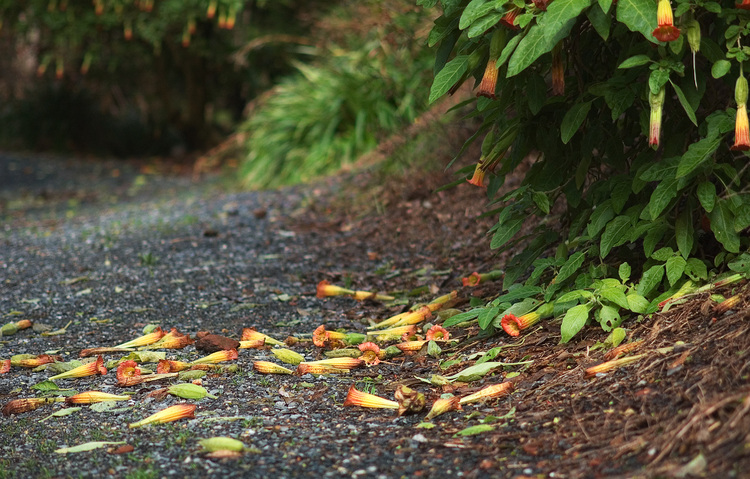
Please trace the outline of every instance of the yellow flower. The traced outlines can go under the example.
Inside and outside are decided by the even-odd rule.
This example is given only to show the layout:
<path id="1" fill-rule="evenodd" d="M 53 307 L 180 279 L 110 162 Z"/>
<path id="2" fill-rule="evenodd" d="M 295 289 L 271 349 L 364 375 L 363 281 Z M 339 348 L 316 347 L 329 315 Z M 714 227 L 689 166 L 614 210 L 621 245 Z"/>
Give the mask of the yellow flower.
<path id="1" fill-rule="evenodd" d="M 461 405 L 486 399 L 500 397 L 508 394 L 513 391 L 514 387 L 513 383 L 508 382 L 501 383 L 485 387 L 479 391 L 470 395 L 462 397 L 459 401 Z"/>
<path id="2" fill-rule="evenodd" d="M 160 424 L 174 421 L 185 418 L 193 418 L 196 407 L 196 405 L 190 404 L 179 404 L 167 408 L 152 415 L 140 421 L 129 424 L 128 427 L 133 428 L 140 427 L 149 424 Z"/>
<path id="3" fill-rule="evenodd" d="M 149 349 L 181 349 L 194 342 L 189 336 L 178 332 L 177 328 L 172 328 L 169 332 L 156 342 L 149 346 Z"/>
<path id="4" fill-rule="evenodd" d="M 346 406 L 357 406 L 369 408 L 374 408 L 399 409 L 399 403 L 395 401 L 390 400 L 368 393 L 357 390 L 353 384 L 348 391 L 347 396 L 343 405 Z"/>
<path id="5" fill-rule="evenodd" d="M 157 365 L 157 373 L 163 374 L 166 373 L 170 373 L 182 371 L 190 368 L 190 364 L 185 362 L 180 361 L 168 360 L 160 360 Z"/>
<path id="6" fill-rule="evenodd" d="M 141 371 L 136 362 L 132 360 L 126 360 L 119 364 L 116 372 L 117 380 L 119 386 L 125 386 L 130 385 L 137 384 L 137 382 L 132 382 L 133 379 L 137 379 L 141 374 Z"/>
<path id="7" fill-rule="evenodd" d="M 88 404 L 109 401 L 122 401 L 131 399 L 131 397 L 126 395 L 118 395 L 110 394 L 99 391 L 88 391 L 81 393 L 65 398 L 65 402 L 71 404 Z"/>
<path id="8" fill-rule="evenodd" d="M 50 377 L 49 380 L 53 380 L 65 378 L 80 377 L 92 376 L 97 374 L 106 375 L 107 371 L 103 364 L 103 357 L 98 355 L 96 361 L 91 362 L 54 376 Z"/>
<path id="9" fill-rule="evenodd" d="M 363 361 L 359 358 L 347 357 L 335 357 L 316 361 L 306 362 L 300 364 L 315 365 L 319 365 L 330 366 L 335 368 L 344 369 L 350 369 L 358 367 L 362 365 Z"/>
<path id="10" fill-rule="evenodd" d="M 348 289 L 330 284 L 330 282 L 326 280 L 323 280 L 318 283 L 317 287 L 316 296 L 319 298 L 323 298 L 331 296 L 340 296 L 344 295 L 349 296 L 354 294 L 353 290 Z"/>
<path id="11" fill-rule="evenodd" d="M 458 396 L 452 396 L 448 398 L 440 398 L 435 401 L 431 409 L 426 417 L 427 421 L 443 413 L 455 410 L 461 410 L 460 400 Z"/>
<path id="12" fill-rule="evenodd" d="M 59 356 L 53 356 L 46 354 L 41 354 L 35 358 L 23 359 L 16 361 L 11 361 L 13 366 L 23 367 L 28 368 L 34 368 L 39 366 L 45 364 L 61 361 L 63 359 Z"/>
<path id="13" fill-rule="evenodd" d="M 255 361 L 252 368 L 261 373 L 268 374 L 294 374 L 291 370 L 271 362 L 267 361 Z"/>
<path id="14" fill-rule="evenodd" d="M 165 334 L 161 327 L 157 327 L 154 331 L 150 333 L 121 344 L 114 347 L 121 348 L 128 348 L 140 346 L 144 346 L 152 344 L 160 340 Z"/>
<path id="15" fill-rule="evenodd" d="M 215 352 L 204 357 L 196 360 L 191 363 L 193 364 L 214 364 L 220 362 L 229 361 L 234 360 L 238 358 L 238 353 L 236 349 L 229 350 L 224 350 Z"/>
<path id="16" fill-rule="evenodd" d="M 277 340 L 265 334 L 261 333 L 257 331 L 253 327 L 249 328 L 243 328 L 241 339 L 241 341 L 253 341 L 264 340 L 265 344 L 276 345 L 283 345 L 283 342 Z"/>
<path id="17" fill-rule="evenodd" d="M 336 367 L 331 365 L 323 364 L 318 364 L 304 363 L 304 362 L 299 364 L 296 370 L 295 375 L 301 376 L 308 373 L 315 374 L 347 374 L 351 370 Z"/>
<path id="18" fill-rule="evenodd" d="M 424 345 L 430 341 L 427 340 L 418 340 L 414 341 L 407 341 L 394 345 L 399 349 L 404 352 L 415 352 L 421 350 Z"/>
<path id="19" fill-rule="evenodd" d="M 585 377 L 588 378 L 593 377 L 600 373 L 605 373 L 615 369 L 637 361 L 646 355 L 644 354 L 637 355 L 608 361 L 585 370 Z"/>

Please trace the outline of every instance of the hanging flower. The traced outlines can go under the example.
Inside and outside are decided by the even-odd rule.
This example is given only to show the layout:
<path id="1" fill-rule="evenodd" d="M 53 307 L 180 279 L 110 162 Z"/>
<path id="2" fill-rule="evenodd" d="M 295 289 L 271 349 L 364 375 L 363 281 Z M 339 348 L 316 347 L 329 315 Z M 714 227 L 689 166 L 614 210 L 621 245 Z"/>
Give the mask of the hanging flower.
<path id="1" fill-rule="evenodd" d="M 665 88 L 663 85 L 657 94 L 649 93 L 649 101 L 651 109 L 650 113 L 649 132 L 649 145 L 655 149 L 659 146 L 661 125 L 662 121 L 662 113 L 665 96 Z"/>
<path id="2" fill-rule="evenodd" d="M 485 172 L 481 167 L 482 165 L 482 159 L 477 164 L 474 171 L 473 175 L 471 179 L 467 180 L 467 182 L 473 185 L 483 188 L 487 186 L 484 184 Z"/>
<path id="3" fill-rule="evenodd" d="M 552 94 L 556 96 L 563 96 L 565 93 L 565 71 L 562 52 L 562 41 L 553 48 L 552 55 L 551 73 L 552 85 Z"/>
<path id="4" fill-rule="evenodd" d="M 185 418 L 193 418 L 196 407 L 196 405 L 190 404 L 179 404 L 167 408 L 152 415 L 140 421 L 128 425 L 129 428 L 134 428 L 143 426 L 149 424 L 159 424 L 174 421 Z"/>
<path id="5" fill-rule="evenodd" d="M 741 0 L 741 2 L 740 3 L 736 3 L 735 6 L 736 8 L 741 9 L 750 10 L 750 0 Z"/>
<path id="6" fill-rule="evenodd" d="M 437 325 L 433 325 L 427 332 L 425 338 L 427 340 L 448 341 L 450 338 L 450 333 L 444 327 Z"/>
<path id="7" fill-rule="evenodd" d="M 379 346 L 372 342 L 363 342 L 358 347 L 362 353 L 359 359 L 363 361 L 368 366 L 372 366 L 376 365 L 380 363 L 380 357 L 381 351 Z"/>
<path id="8" fill-rule="evenodd" d="M 517 8 L 519 7 L 515 7 L 509 11 L 501 18 L 500 23 L 514 30 L 518 30 L 520 27 L 516 23 L 517 18 L 523 9 Z"/>
<path id="9" fill-rule="evenodd" d="M 670 0 L 659 0 L 657 14 L 658 27 L 652 32 L 653 36 L 658 40 L 664 42 L 668 42 L 675 41 L 680 36 L 680 30 L 673 25 L 673 14 Z"/>
<path id="10" fill-rule="evenodd" d="M 50 377 L 49 380 L 53 380 L 65 378 L 82 377 L 90 376 L 99 374 L 106 375 L 107 371 L 103 364 L 103 357 L 98 355 L 96 361 L 91 362 L 54 376 Z"/>
<path id="11" fill-rule="evenodd" d="M 745 151 L 750 150 L 750 125 L 748 121 L 748 116 L 746 104 L 748 97 L 748 83 L 744 75 L 740 74 L 736 82 L 735 89 L 735 99 L 737 104 L 737 108 L 735 130 L 735 142 L 731 149 L 737 151 Z"/>
<path id="12" fill-rule="evenodd" d="M 476 95 L 477 97 L 481 96 L 495 100 L 497 98 L 495 93 L 497 84 L 498 74 L 498 70 L 495 59 L 490 58 L 487 63 L 479 88 Z"/>

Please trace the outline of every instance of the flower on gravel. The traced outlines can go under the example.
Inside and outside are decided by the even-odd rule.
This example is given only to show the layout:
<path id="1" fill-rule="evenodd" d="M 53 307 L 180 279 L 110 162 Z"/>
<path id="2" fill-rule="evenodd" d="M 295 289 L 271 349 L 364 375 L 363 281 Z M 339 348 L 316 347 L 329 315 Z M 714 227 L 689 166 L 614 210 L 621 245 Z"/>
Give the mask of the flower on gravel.
<path id="1" fill-rule="evenodd" d="M 605 373 L 618 368 L 637 361 L 646 355 L 646 353 L 642 354 L 613 360 L 585 369 L 585 377 L 588 378 L 593 377 L 601 373 Z"/>
<path id="2" fill-rule="evenodd" d="M 190 364 L 185 362 L 172 360 L 168 360 L 164 359 L 159 361 L 157 365 L 157 373 L 162 374 L 166 373 L 170 373 L 182 371 L 190 368 L 192 366 Z"/>
<path id="3" fill-rule="evenodd" d="M 368 336 L 376 336 L 377 341 L 385 341 L 393 339 L 398 339 L 405 335 L 412 336 L 416 333 L 416 326 L 412 325 L 406 325 L 386 329 L 377 331 L 373 331 L 367 332 Z"/>
<path id="4" fill-rule="evenodd" d="M 107 371 L 103 364 L 103 359 L 100 354 L 95 361 L 91 362 L 54 376 L 50 377 L 49 380 L 53 380 L 65 378 L 82 377 L 90 376 L 99 374 L 106 375 Z"/>
<path id="5" fill-rule="evenodd" d="M 89 404 L 108 401 L 122 401 L 131 399 L 131 397 L 127 395 L 118 395 L 110 394 L 99 391 L 87 391 L 65 398 L 65 402 L 69 404 Z"/>
<path id="6" fill-rule="evenodd" d="M 450 334 L 444 327 L 437 325 L 433 325 L 427 332 L 425 338 L 426 340 L 431 341 L 429 340 L 448 341 L 450 338 Z"/>
<path id="7" fill-rule="evenodd" d="M 496 65 L 496 59 L 490 58 L 488 61 L 476 95 L 478 97 L 480 96 L 492 99 L 496 99 L 495 93 L 498 76 L 498 69 Z M 476 169 L 475 174 L 476 176 Z"/>
<path id="8" fill-rule="evenodd" d="M 258 332 L 255 328 L 251 327 L 249 328 L 243 328 L 241 339 L 241 341 L 253 341 L 264 340 L 265 344 L 276 345 L 283 345 L 283 343 L 265 334 Z"/>
<path id="9" fill-rule="evenodd" d="M 731 149 L 737 151 L 745 151 L 750 150 L 750 125 L 748 121 L 748 116 L 746 103 L 748 98 L 748 83 L 744 75 L 740 74 L 735 85 L 735 100 L 737 104 L 735 131 L 735 142 Z"/>
<path id="10" fill-rule="evenodd" d="M 175 328 L 171 328 L 170 332 L 163 336 L 161 339 L 149 346 L 149 348 L 156 349 L 181 349 L 194 342 L 189 336 L 181 333 Z"/>
<path id="11" fill-rule="evenodd" d="M 117 378 L 117 384 L 120 386 L 126 386 L 136 384 L 133 380 L 141 376 L 141 371 L 136 362 L 132 360 L 126 360 L 118 365 L 116 374 Z"/>
<path id="12" fill-rule="evenodd" d="M 399 409 L 399 403 L 395 401 L 390 400 L 368 393 L 357 390 L 354 384 L 349 389 L 345 400 L 343 404 L 345 406 L 357 406 L 369 408 L 374 408 Z"/>
<path id="13" fill-rule="evenodd" d="M 192 364 L 214 364 L 219 362 L 223 362 L 238 359 L 238 353 L 236 349 L 232 349 L 228 350 L 224 350 L 218 351 L 198 359 L 192 362 Z"/>
<path id="14" fill-rule="evenodd" d="M 301 376 L 308 373 L 313 374 L 346 374 L 350 372 L 350 369 L 341 368 L 326 364 L 303 363 L 298 364 L 295 374 Z"/>
<path id="15" fill-rule="evenodd" d="M 17 399 L 9 401 L 2 409 L 2 414 L 6 416 L 32 411 L 46 404 L 51 404 L 59 401 L 55 398 L 24 398 L 22 399 Z"/>
<path id="16" fill-rule="evenodd" d="M 327 333 L 324 325 L 319 325 L 314 331 L 312 337 L 314 345 L 320 347 L 325 347 L 326 343 L 327 343 L 328 339 Z"/>
<path id="17" fill-rule="evenodd" d="M 359 358 L 361 360 L 368 366 L 372 366 L 376 365 L 380 363 L 380 355 L 381 351 L 379 346 L 372 342 L 363 342 L 358 347 L 362 353 Z"/>
<path id="18" fill-rule="evenodd" d="M 358 290 L 353 292 L 354 293 L 350 296 L 354 299 L 359 301 L 370 300 L 391 301 L 395 299 L 395 297 L 388 295 L 373 292 L 363 291 Z"/>
<path id="19" fill-rule="evenodd" d="M 678 39 L 681 31 L 673 25 L 673 14 L 670 0 L 659 0 L 657 12 L 657 19 L 658 27 L 651 34 L 658 40 L 664 42 L 670 42 Z"/>
<path id="20" fill-rule="evenodd" d="M 140 427 L 149 424 L 160 424 L 174 421 L 185 418 L 193 418 L 196 407 L 196 405 L 190 404 L 179 404 L 167 408 L 152 415 L 140 421 L 128 424 L 128 428 L 133 428 Z"/>
<path id="21" fill-rule="evenodd" d="M 487 187 L 484 183 L 485 173 L 484 169 L 481 168 L 483 163 L 481 159 L 475 167 L 475 169 L 472 178 L 467 180 L 468 183 L 478 187 Z"/>
<path id="22" fill-rule="evenodd" d="M 11 365 L 11 359 L 8 359 L 0 361 L 0 374 L 2 374 L 6 373 L 10 371 Z"/>
<path id="23" fill-rule="evenodd" d="M 316 296 L 319 298 L 323 298 L 331 296 L 344 296 L 342 295 L 350 296 L 354 294 L 353 290 L 333 285 L 327 280 L 323 280 L 318 283 L 317 287 Z"/>
<path id="24" fill-rule="evenodd" d="M 139 337 L 127 342 L 120 344 L 114 347 L 121 348 L 128 348 L 140 346 L 144 346 L 152 344 L 160 340 L 166 334 L 161 327 L 157 327 L 154 331 L 148 334 Z"/>
<path id="25" fill-rule="evenodd" d="M 505 381 L 505 382 L 489 386 L 488 386 L 472 394 L 463 397 L 459 400 L 459 404 L 463 405 L 481 400 L 500 397 L 508 394 L 513 391 L 514 387 L 513 383 Z"/>
<path id="26" fill-rule="evenodd" d="M 301 364 L 316 365 L 322 365 L 329 366 L 341 369 L 352 369 L 360 366 L 364 363 L 360 358 L 347 357 L 336 357 L 315 361 L 310 361 L 301 363 Z"/>
<path id="27" fill-rule="evenodd" d="M 268 374 L 293 374 L 293 371 L 284 367 L 268 361 L 255 361 L 253 364 L 253 369 L 261 373 Z"/>
<path id="28" fill-rule="evenodd" d="M 426 320 L 432 317 L 432 309 L 428 306 L 424 306 L 416 310 L 411 312 L 403 317 L 395 324 L 396 326 L 416 324 Z"/>
<path id="29" fill-rule="evenodd" d="M 447 398 L 440 398 L 435 401 L 426 417 L 427 421 L 446 412 L 456 410 L 460 410 L 461 408 L 458 396 L 452 396 Z"/>
<path id="30" fill-rule="evenodd" d="M 131 348 L 127 348 L 105 347 L 97 347 L 95 348 L 87 348 L 80 351 L 79 356 L 82 358 L 101 354 L 108 353 L 116 353 L 130 352 L 134 350 Z"/>
<path id="31" fill-rule="evenodd" d="M 265 345 L 265 339 L 261 339 L 259 340 L 250 340 L 240 341 L 239 349 L 262 349 Z"/>
<path id="32" fill-rule="evenodd" d="M 656 148 L 660 145 L 660 135 L 662 120 L 662 114 L 665 96 L 665 88 L 663 85 L 657 94 L 649 93 L 650 112 L 649 131 L 649 145 Z"/>
<path id="33" fill-rule="evenodd" d="M 421 350 L 424 345 L 430 341 L 427 340 L 417 340 L 413 341 L 407 341 L 394 345 L 403 352 L 408 353 L 412 353 Z"/>
<path id="34" fill-rule="evenodd" d="M 416 413 L 422 411 L 426 404 L 426 400 L 425 395 L 404 385 L 400 385 L 395 391 L 394 395 L 399 405 L 398 413 L 399 417 L 405 413 Z"/>
<path id="35" fill-rule="evenodd" d="M 33 323 L 29 319 L 25 319 L 17 322 L 11 322 L 4 325 L 0 328 L 0 336 L 9 336 L 14 334 L 20 330 L 25 329 L 32 326 Z"/>
<path id="36" fill-rule="evenodd" d="M 62 361 L 61 356 L 54 356 L 46 354 L 41 354 L 34 358 L 30 358 L 20 359 L 16 361 L 11 360 L 13 366 L 29 368 L 34 368 L 44 364 L 53 363 L 53 362 Z"/>

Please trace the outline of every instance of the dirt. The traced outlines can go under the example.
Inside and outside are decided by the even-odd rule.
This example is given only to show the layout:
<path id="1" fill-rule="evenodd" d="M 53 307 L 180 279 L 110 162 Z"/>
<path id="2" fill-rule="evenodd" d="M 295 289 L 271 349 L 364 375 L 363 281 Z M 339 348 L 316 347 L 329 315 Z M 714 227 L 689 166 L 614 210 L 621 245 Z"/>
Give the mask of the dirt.
<path id="1" fill-rule="evenodd" d="M 513 339 L 501 331 L 483 335 L 475 324 L 449 328 L 453 341 L 436 357 L 420 352 L 396 355 L 375 366 L 352 369 L 348 374 L 266 375 L 253 370 L 255 360 L 279 362 L 268 349 L 240 349 L 236 370 L 216 370 L 202 378 L 202 385 L 212 396 L 197 400 L 169 397 L 160 401 L 147 395 L 175 380 L 121 388 L 111 367 L 106 375 L 55 381 L 60 388 L 132 393 L 132 400 L 102 413 L 86 405 L 66 416 L 50 416 L 70 406 L 57 402 L 29 412 L 0 417 L 0 477 L 323 477 L 750 477 L 750 346 L 747 289 L 744 283 L 715 293 L 742 295 L 742 301 L 730 311 L 717 315 L 706 293 L 670 307 L 666 312 L 626 321 L 627 343 L 642 342 L 625 357 L 644 355 L 628 365 L 587 378 L 586 369 L 604 362 L 607 349 L 596 347 L 608 334 L 590 325 L 570 344 L 560 345 L 559 319 L 545 320 Z M 474 271 L 501 269 L 513 250 L 500 257 L 490 252 L 484 192 L 467 184 L 435 194 L 435 188 L 453 179 L 442 173 L 415 170 L 385 179 L 375 166 L 308 185 L 267 192 L 236 192 L 215 176 L 196 183 L 191 174 L 148 162 L 117 164 L 68 159 L 1 155 L 0 312 L 2 323 L 27 319 L 56 331 L 70 323 L 63 334 L 45 336 L 31 328 L 0 338 L 0 360 L 19 354 L 59 353 L 65 362 L 77 358 L 83 348 L 113 346 L 143 334 L 143 328 L 151 323 L 192 335 L 204 330 L 239 340 L 244 327 L 252 327 L 282 341 L 290 335 L 303 340 L 289 347 L 313 361 L 327 352 L 308 341 L 317 326 L 363 333 L 368 325 L 455 290 L 458 298 L 451 307 L 464 311 L 501 293 L 501 281 L 465 288 L 459 280 Z M 398 417 L 393 410 L 342 405 L 352 385 L 390 399 L 402 383 L 426 395 L 428 408 L 444 392 L 461 396 L 504 381 L 513 382 L 514 392 L 425 420 L 426 411 Z M 524 364 L 499 368 L 474 382 L 437 386 L 414 379 L 455 373 L 475 363 L 482 353 L 501 346 L 495 361 Z M 0 377 L 0 403 L 42 395 L 32 388 L 53 373 L 14 367 Z M 398 298 L 394 302 L 358 301 L 345 297 L 317 298 L 316 285 L 322 280 L 357 289 L 386 292 Z M 129 430 L 127 425 L 178 402 L 197 405 L 195 418 Z M 198 440 L 221 435 L 241 440 L 248 449 L 236 458 L 210 458 Z M 91 451 L 63 454 L 54 451 L 93 441 L 122 442 Z M 191 347 L 166 351 L 167 358 L 191 361 L 204 354 Z M 469 426 L 491 426 L 476 435 L 461 435 Z M 440 365 L 452 359 L 458 361 L 444 371 Z M 105 354 L 105 361 L 121 358 L 121 354 Z"/>

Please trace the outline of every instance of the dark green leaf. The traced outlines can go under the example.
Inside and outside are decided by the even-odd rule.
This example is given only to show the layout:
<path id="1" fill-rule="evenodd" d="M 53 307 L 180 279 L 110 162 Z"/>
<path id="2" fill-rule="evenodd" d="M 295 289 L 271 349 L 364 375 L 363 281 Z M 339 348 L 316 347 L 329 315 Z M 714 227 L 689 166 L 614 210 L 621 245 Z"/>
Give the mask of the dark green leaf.
<path id="1" fill-rule="evenodd" d="M 535 115 L 540 111 L 545 104 L 547 99 L 547 86 L 543 78 L 537 74 L 531 74 L 526 81 L 526 91 L 529 108 L 532 114 Z"/>
<path id="2" fill-rule="evenodd" d="M 454 326 L 461 323 L 477 318 L 486 308 L 476 308 L 476 309 L 455 315 L 451 317 L 444 321 L 443 326 L 445 327 Z"/>
<path id="3" fill-rule="evenodd" d="M 459 55 L 445 65 L 445 66 L 436 76 L 432 85 L 429 97 L 430 104 L 444 95 L 454 84 L 458 82 L 467 70 L 469 57 L 468 55 Z"/>
<path id="4" fill-rule="evenodd" d="M 665 179 L 659 183 L 652 193 L 649 203 L 649 211 L 652 220 L 655 220 L 678 194 L 680 184 L 680 180 L 676 179 Z"/>
<path id="5" fill-rule="evenodd" d="M 509 40 L 503 50 L 497 62 L 496 61 L 496 65 L 499 69 L 507 61 L 510 56 L 515 50 L 520 41 L 523 39 L 524 35 L 520 34 L 516 35 Z"/>
<path id="6" fill-rule="evenodd" d="M 470 26 L 473 22 L 494 10 L 497 5 L 497 1 L 477 0 L 472 0 L 464 9 L 461 15 L 459 23 L 459 29 L 464 30 Z"/>
<path id="7" fill-rule="evenodd" d="M 600 0 L 599 5 L 593 6 L 586 11 L 586 15 L 594 28 L 605 42 L 609 37 L 611 26 L 611 15 L 604 11 L 601 5 L 602 1 L 608 1 L 608 8 L 611 4 L 611 0 Z"/>
<path id="8" fill-rule="evenodd" d="M 489 29 L 495 25 L 501 20 L 505 13 L 499 12 L 492 12 L 487 15 L 479 19 L 473 23 L 467 32 L 467 38 L 473 38 L 483 34 Z"/>
<path id="9" fill-rule="evenodd" d="M 591 307 L 589 304 L 583 304 L 572 307 L 568 310 L 563 319 L 561 327 L 561 342 L 566 343 L 576 335 L 585 325 L 588 320 Z"/>
<path id="10" fill-rule="evenodd" d="M 679 162 L 675 178 L 680 178 L 687 175 L 697 168 L 711 156 L 721 143 L 721 138 L 712 139 L 706 138 L 690 145 L 687 151 Z"/>
<path id="11" fill-rule="evenodd" d="M 488 326 L 492 324 L 492 322 L 498 314 L 500 310 L 499 307 L 495 306 L 490 308 L 485 309 L 482 313 L 479 314 L 478 319 L 478 324 L 481 329 L 487 329 Z"/>
<path id="12" fill-rule="evenodd" d="M 640 295 L 645 297 L 660 284 L 664 275 L 664 265 L 662 264 L 653 266 L 643 273 L 641 280 L 636 288 L 636 292 Z"/>
<path id="13" fill-rule="evenodd" d="M 728 268 L 736 273 L 746 274 L 750 273 L 750 254 L 744 253 L 739 256 L 728 263 Z"/>
<path id="14" fill-rule="evenodd" d="M 600 247 L 600 257 L 605 258 L 613 248 L 621 245 L 628 241 L 628 233 L 632 226 L 631 218 L 627 216 L 622 215 L 615 218 L 608 223 L 601 238 Z"/>
<path id="15" fill-rule="evenodd" d="M 490 245 L 491 249 L 496 249 L 502 246 L 519 232 L 526 218 L 523 217 L 517 217 L 506 222 L 499 226 L 492 238 Z"/>
<path id="16" fill-rule="evenodd" d="M 534 202 L 541 211 L 546 214 L 549 214 L 550 210 L 550 204 L 549 199 L 545 193 L 541 192 L 535 192 L 531 195 Z"/>
<path id="17" fill-rule="evenodd" d="M 668 281 L 671 287 L 681 278 L 683 274 L 685 269 L 686 263 L 685 259 L 681 256 L 671 256 L 666 262 L 666 272 Z"/>
<path id="18" fill-rule="evenodd" d="M 693 281 L 703 280 L 707 280 L 707 269 L 706 264 L 702 261 L 696 258 L 688 258 L 686 266 L 685 273 L 688 274 Z"/>
<path id="19" fill-rule="evenodd" d="M 728 200 L 722 198 L 710 214 L 709 212 L 709 217 L 711 224 L 711 230 L 714 234 L 716 238 L 724 247 L 728 251 L 732 253 L 738 253 L 740 248 L 740 240 L 738 235 L 734 228 L 735 216 L 732 211 Z"/>
<path id="20" fill-rule="evenodd" d="M 701 204 L 705 211 L 709 213 L 713 210 L 715 205 L 716 199 L 716 189 L 713 183 L 708 181 L 704 181 L 698 185 L 696 193 Z"/>
<path id="21" fill-rule="evenodd" d="M 687 99 L 681 88 L 672 82 L 671 83 L 674 89 L 683 108 L 691 121 L 694 125 L 698 126 L 697 119 L 693 108 Z"/>
<path id="22" fill-rule="evenodd" d="M 579 129 L 581 127 L 587 116 L 591 107 L 591 102 L 587 102 L 583 103 L 579 103 L 573 106 L 566 114 L 563 119 L 560 127 L 561 131 L 561 138 L 563 143 L 567 144 L 573 136 Z"/>
<path id="23" fill-rule="evenodd" d="M 494 300 L 497 302 L 512 302 L 516 301 L 520 299 L 524 299 L 538 294 L 542 291 L 540 287 L 536 286 L 520 286 L 511 288 L 508 293 L 502 295 Z"/>
<path id="24" fill-rule="evenodd" d="M 649 88 L 651 92 L 655 95 L 659 92 L 664 85 L 669 81 L 669 77 L 670 73 L 668 70 L 657 69 L 652 71 L 649 77 Z"/>
<path id="25" fill-rule="evenodd" d="M 686 258 L 689 257 L 692 250 L 694 239 L 694 234 L 691 211 L 685 207 L 677 217 L 675 223 L 675 234 L 677 245 L 681 255 Z"/>
<path id="26" fill-rule="evenodd" d="M 741 204 L 736 210 L 736 214 L 734 222 L 734 230 L 738 233 L 747 228 L 750 227 L 750 205 L 746 204 Z"/>
<path id="27" fill-rule="evenodd" d="M 653 43 L 658 43 L 652 34 L 653 30 L 657 27 L 657 2 L 650 0 L 622 0 L 617 2 L 617 10 L 616 15 L 619 22 L 624 23 L 632 32 L 639 32 L 649 41 Z"/>
<path id="28" fill-rule="evenodd" d="M 661 262 L 665 262 L 668 259 L 674 255 L 674 250 L 670 247 L 663 247 L 656 251 L 650 255 L 651 258 Z"/>
<path id="29" fill-rule="evenodd" d="M 590 237 L 595 237 L 615 215 L 613 208 L 611 204 L 611 200 L 605 200 L 597 206 L 591 215 L 589 223 L 587 226 L 587 232 Z"/>
<path id="30" fill-rule="evenodd" d="M 630 266 L 626 261 L 619 266 L 618 271 L 618 277 L 619 275 L 621 281 L 624 282 L 628 281 L 630 277 L 631 273 L 631 268 Z"/>
<path id="31" fill-rule="evenodd" d="M 641 55 L 636 55 L 629 58 L 622 62 L 617 68 L 624 69 L 631 68 L 644 65 L 652 61 L 650 57 L 644 54 L 639 54 Z"/>
<path id="32" fill-rule="evenodd" d="M 668 229 L 668 225 L 663 221 L 652 225 L 644 239 L 644 252 L 647 257 L 651 257 L 652 253 L 653 253 L 656 246 L 661 240 Z"/>

